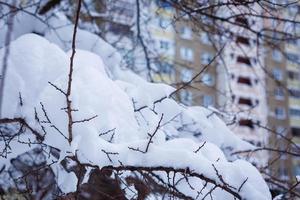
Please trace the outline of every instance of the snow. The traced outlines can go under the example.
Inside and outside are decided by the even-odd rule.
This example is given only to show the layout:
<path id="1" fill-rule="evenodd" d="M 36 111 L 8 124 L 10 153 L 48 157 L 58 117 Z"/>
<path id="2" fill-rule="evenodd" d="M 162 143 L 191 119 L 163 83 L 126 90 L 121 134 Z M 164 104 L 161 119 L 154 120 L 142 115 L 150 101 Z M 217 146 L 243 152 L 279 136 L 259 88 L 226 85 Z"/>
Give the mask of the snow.
<path id="1" fill-rule="evenodd" d="M 282 199 L 284 195 L 282 194 L 278 195 L 277 196 L 272 199 L 274 200 L 282 200 Z"/>
<path id="2" fill-rule="evenodd" d="M 58 180 L 57 180 L 59 188 L 61 189 L 63 193 L 68 193 L 74 191 L 76 191 L 77 183 L 77 178 L 74 172 L 67 172 L 60 166 L 56 169 L 55 170 L 57 171 L 53 171 L 56 173 L 56 177 L 58 177 Z"/>
<path id="3" fill-rule="evenodd" d="M 76 155 L 80 162 L 95 165 L 100 167 L 121 165 L 152 167 L 163 166 L 178 169 L 184 169 L 188 168 L 195 173 L 202 174 L 222 185 L 222 182 L 216 173 L 215 167 L 226 182 L 245 199 L 265 200 L 272 199 L 268 187 L 256 168 L 246 161 L 240 160 L 229 162 L 227 152 L 252 148 L 252 146 L 236 137 L 219 117 L 210 110 L 202 107 L 188 107 L 179 104 L 169 96 L 175 89 L 165 84 L 150 83 L 128 70 L 120 69 L 121 56 L 109 45 L 97 36 L 84 30 L 78 29 L 78 35 L 76 41 L 77 48 L 74 60 L 74 70 L 71 95 L 72 107 L 79 111 L 73 112 L 74 121 L 80 122 L 73 124 L 73 141 L 68 144 L 67 117 L 65 112 L 66 102 L 65 96 L 57 88 L 66 92 L 70 57 L 70 45 L 73 28 L 66 19 L 58 14 L 49 21 L 59 29 L 48 30 L 40 23 L 24 14 L 18 14 L 14 25 L 21 28 L 14 33 L 14 41 L 9 45 L 10 51 L 4 93 L 3 108 L 1 116 L 9 118 L 20 117 L 24 118 L 29 125 L 41 133 L 46 132 L 43 144 L 60 150 L 60 161 L 68 155 Z M 58 184 L 61 190 L 66 193 L 76 190 L 77 178 L 73 172 L 68 172 L 57 162 L 51 166 L 58 180 Z M 35 147 L 20 143 L 14 139 L 11 152 L 6 159 L 0 159 L 0 169 L 4 166 L 9 167 L 9 160 Z M 220 189 L 216 189 L 212 194 L 215 199 L 232 199 L 231 195 Z M 199 194 L 187 185 L 182 183 L 178 190 L 195 197 Z M 130 149 L 134 148 L 144 151 L 149 141 L 149 134 L 156 133 L 148 151 L 144 153 Z M 198 188 L 202 188 L 205 182 L 190 177 L 188 181 Z M 21 136 L 26 141 L 35 139 L 29 131 Z M 33 34 L 24 34 L 34 31 L 42 32 L 44 37 Z M 204 191 L 208 192 L 214 186 L 209 184 Z M 0 57 L 3 58 L 5 50 L 3 47 L 0 51 Z M 21 94 L 23 105 L 19 103 L 19 94 Z M 166 179 L 166 174 L 160 174 L 161 178 Z M 78 121 L 94 118 L 83 123 Z M 5 145 L 0 140 L 1 148 Z M 0 60 L 0 68 L 4 65 Z M 21 27 L 27 25 L 27 30 Z M 37 115 L 40 122 L 35 119 Z M 87 173 L 84 180 L 88 179 Z M 159 123 L 159 129 L 155 132 Z M 104 152 L 110 152 L 109 156 Z M 241 186 L 246 179 L 245 185 Z M 198 133 L 197 137 L 193 133 Z M 178 175 L 178 179 L 183 176 Z"/>
<path id="4" fill-rule="evenodd" d="M 43 38 L 34 34 L 25 34 L 10 44 L 11 52 L 9 59 L 2 116 L 10 118 L 23 116 L 31 126 L 42 132 L 40 124 L 36 122 L 34 112 L 35 107 L 40 121 L 46 121 L 45 110 L 51 123 L 42 124 L 47 132 L 44 143 L 61 150 L 61 159 L 66 155 L 77 155 L 79 160 L 84 163 L 90 163 L 102 167 L 110 165 L 118 166 L 120 162 L 124 165 L 141 166 L 170 166 L 176 169 L 188 167 L 199 174 L 204 174 L 209 178 L 221 183 L 214 170 L 213 165 L 219 170 L 226 182 L 236 188 L 240 187 L 244 180 L 249 178 L 239 193 L 250 199 L 270 199 L 268 188 L 258 171 L 250 164 L 245 161 L 239 160 L 229 163 L 220 148 L 230 146 L 235 149 L 247 144 L 235 137 L 215 114 L 208 117 L 210 111 L 201 107 L 185 107 L 168 98 L 154 105 L 153 101 L 166 97 L 174 90 L 170 87 L 162 84 L 148 83 L 128 70 L 123 76 L 119 70 L 114 77 L 122 80 L 112 80 L 106 72 L 106 68 L 101 58 L 96 54 L 83 50 L 76 51 L 72 88 L 72 105 L 78 111 L 74 113 L 74 120 L 78 121 L 92 117 L 98 116 L 88 122 L 73 124 L 73 130 L 74 138 L 70 146 L 67 141 L 67 116 L 61 108 L 65 107 L 64 95 L 47 82 L 49 82 L 64 91 L 66 87 L 70 53 L 62 51 L 59 47 Z M 192 123 L 192 130 L 199 129 L 203 135 L 202 142 L 181 138 L 166 141 L 166 132 L 172 130 L 182 134 L 179 128 L 180 124 Z M 56 164 L 56 174 L 59 178 L 58 182 L 64 192 L 75 191 L 76 175 L 64 171 L 61 166 Z M 130 150 L 129 147 L 145 150 L 148 140 L 148 133 L 153 133 L 162 114 L 164 114 L 160 128 L 153 140 L 147 153 Z M 108 139 L 113 136 L 103 135 L 98 134 L 114 129 L 113 141 Z M 178 112 L 182 114 L 179 121 L 170 121 Z M 21 92 L 24 105 L 20 106 L 18 98 Z M 104 151 L 118 153 L 110 156 L 111 162 Z M 142 106 L 147 106 L 139 112 L 134 112 L 134 107 L 138 108 Z M 0 56 L 3 57 L 4 49 L 0 49 Z M 196 153 L 194 152 L 202 145 L 204 146 Z M 217 189 L 214 193 L 225 193 Z M 54 130 L 53 125 L 61 131 Z M 185 192 L 189 188 L 182 187 Z"/>

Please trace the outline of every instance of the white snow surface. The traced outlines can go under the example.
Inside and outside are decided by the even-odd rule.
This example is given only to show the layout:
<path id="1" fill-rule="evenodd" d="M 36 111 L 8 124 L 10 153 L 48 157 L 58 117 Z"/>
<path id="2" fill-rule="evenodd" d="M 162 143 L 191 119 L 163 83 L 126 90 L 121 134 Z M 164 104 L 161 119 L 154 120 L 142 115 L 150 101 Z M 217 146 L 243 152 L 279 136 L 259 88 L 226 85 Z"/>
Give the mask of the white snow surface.
<path id="1" fill-rule="evenodd" d="M 71 96 L 73 108 L 79 111 L 73 112 L 74 122 L 94 117 L 85 123 L 73 123 L 73 142 L 68 144 L 67 117 L 65 110 L 66 104 L 66 98 L 53 85 L 65 92 L 67 87 L 68 76 L 70 61 L 70 44 L 72 32 L 72 26 L 63 26 L 55 31 L 44 31 L 45 37 L 41 37 L 35 34 L 25 34 L 33 31 L 27 26 L 28 30 L 19 28 L 23 31 L 15 34 L 16 40 L 9 45 L 10 51 L 4 91 L 4 98 L 1 116 L 6 118 L 23 117 L 29 125 L 43 134 L 42 125 L 46 132 L 44 143 L 49 146 L 60 149 L 60 160 L 69 155 L 77 155 L 80 161 L 102 167 L 110 165 L 117 166 L 122 165 L 147 166 L 160 166 L 189 169 L 214 180 L 219 184 L 223 184 L 217 175 L 213 165 L 222 176 L 224 181 L 234 188 L 244 199 L 263 200 L 272 199 L 268 187 L 256 168 L 249 163 L 242 160 L 228 161 L 222 150 L 228 149 L 232 151 L 252 148 L 252 146 L 236 137 L 226 126 L 223 121 L 209 110 L 202 107 L 185 107 L 167 96 L 175 89 L 167 85 L 150 83 L 128 70 L 122 70 L 119 66 L 122 57 L 109 45 L 96 35 L 79 29 L 76 43 L 77 47 L 74 62 L 74 70 Z M 58 162 L 52 165 L 62 191 L 66 193 L 75 190 L 76 176 L 72 173 L 65 172 Z M 0 158 L 0 169 L 4 165 L 8 166 L 10 159 L 35 147 L 14 141 L 12 153 L 6 159 Z M 143 153 L 129 149 L 129 147 L 145 150 L 150 134 L 154 133 L 161 117 L 163 118 L 147 153 Z M 215 199 L 234 199 L 223 190 L 217 188 L 212 194 Z M 182 185 L 179 190 L 193 197 L 197 197 L 197 192 L 186 185 Z M 34 137 L 29 132 L 20 137 L 27 141 L 35 141 Z M 204 182 L 191 178 L 191 182 L 198 188 L 202 188 Z M 35 23 L 35 19 L 23 18 L 27 21 L 23 25 Z M 22 26 L 22 18 L 18 18 L 14 25 Z M 66 23 L 61 19 L 54 19 L 56 25 Z M 5 49 L 0 49 L 0 58 L 4 56 Z M 33 28 L 43 32 L 42 25 Z M 190 132 L 200 133 L 196 139 Z M 206 189 L 207 193 L 213 186 L 209 184 Z M 114 153 L 108 157 L 103 151 Z M 23 105 L 20 105 L 19 94 L 21 94 Z M 0 149 L 5 145 L 0 140 Z M 40 122 L 36 120 L 35 109 Z M 0 59 L 0 68 L 4 65 Z M 200 146 L 204 146 L 198 151 L 194 153 Z M 168 140 L 165 138 L 177 138 Z"/>
<path id="2" fill-rule="evenodd" d="M 67 140 L 67 114 L 61 109 L 66 107 L 64 95 L 52 86 L 49 82 L 66 92 L 70 53 L 62 51 L 58 46 L 35 34 L 26 34 L 11 43 L 5 87 L 2 117 L 8 118 L 21 117 L 25 118 L 29 125 L 42 132 L 41 125 L 36 121 L 34 111 L 35 107 L 40 121 L 50 120 L 50 123 L 42 123 L 46 130 L 45 143 L 61 150 L 61 157 L 76 153 L 81 162 L 94 164 L 103 167 L 109 165 L 119 166 L 119 160 L 123 165 L 146 166 L 168 166 L 176 168 L 189 168 L 214 180 L 221 184 L 212 166 L 213 163 L 226 182 L 235 188 L 239 188 L 243 181 L 248 178 L 239 193 L 249 199 L 270 199 L 269 190 L 261 176 L 253 166 L 245 161 L 239 160 L 229 163 L 219 147 L 230 146 L 236 150 L 246 144 L 233 135 L 219 118 L 212 114 L 208 119 L 210 111 L 200 107 L 185 107 L 168 98 L 164 99 L 153 108 L 153 102 L 168 95 L 173 89 L 168 86 L 161 84 L 148 83 L 128 70 L 123 76 L 119 71 L 116 77 L 122 80 L 112 80 L 105 71 L 104 63 L 100 57 L 94 53 L 78 49 L 75 55 L 72 88 L 72 106 L 79 111 L 74 112 L 74 120 L 78 121 L 95 116 L 97 117 L 85 123 L 74 123 L 73 128 L 73 140 L 70 146 Z M 202 139 L 206 142 L 199 152 L 194 152 L 203 142 L 180 138 L 166 141 L 166 132 L 180 132 L 177 127 L 181 123 L 192 123 L 203 135 Z M 147 154 L 131 150 L 127 147 L 137 148 L 144 150 L 148 141 L 148 133 L 153 133 L 162 114 L 163 119 Z M 73 186 L 66 186 L 67 181 L 60 179 L 61 188 L 65 193 L 77 189 Z M 112 163 L 103 151 L 119 153 L 115 155 L 110 155 Z M 133 108 L 142 106 L 149 106 L 135 113 Z M 68 180 L 74 180 L 74 175 L 70 174 L 63 176 Z M 180 120 L 170 120 L 175 116 L 181 113 Z M 19 92 L 23 100 L 23 107 L 19 102 Z M 109 130 L 114 130 L 103 136 L 98 135 Z M 0 57 L 3 57 L 4 49 L 0 49 Z M 194 191 L 189 191 L 190 195 L 196 195 Z M 47 113 L 47 119 L 41 105 Z M 216 193 L 225 193 L 216 189 Z M 57 172 L 58 177 L 62 172 Z M 61 131 L 56 130 L 53 125 Z"/>

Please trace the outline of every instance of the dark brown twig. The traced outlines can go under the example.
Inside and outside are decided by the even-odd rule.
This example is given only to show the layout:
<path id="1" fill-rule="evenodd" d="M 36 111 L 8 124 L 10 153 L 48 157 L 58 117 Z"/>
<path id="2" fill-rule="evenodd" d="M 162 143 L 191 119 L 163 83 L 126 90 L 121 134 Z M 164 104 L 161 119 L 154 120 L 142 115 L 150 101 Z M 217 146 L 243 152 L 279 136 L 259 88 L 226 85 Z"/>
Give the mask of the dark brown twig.
<path id="1" fill-rule="evenodd" d="M 72 106 L 71 94 L 72 88 L 73 69 L 74 55 L 75 57 L 76 49 L 76 38 L 77 28 L 78 24 L 81 5 L 82 0 L 78 0 L 78 4 L 77 8 L 75 21 L 73 34 L 72 41 L 72 53 L 70 59 L 70 63 L 68 79 L 68 83 L 66 95 L 67 112 L 68 118 L 68 139 L 69 143 L 71 143 L 73 139 L 73 131 L 72 127 L 73 125 Z"/>

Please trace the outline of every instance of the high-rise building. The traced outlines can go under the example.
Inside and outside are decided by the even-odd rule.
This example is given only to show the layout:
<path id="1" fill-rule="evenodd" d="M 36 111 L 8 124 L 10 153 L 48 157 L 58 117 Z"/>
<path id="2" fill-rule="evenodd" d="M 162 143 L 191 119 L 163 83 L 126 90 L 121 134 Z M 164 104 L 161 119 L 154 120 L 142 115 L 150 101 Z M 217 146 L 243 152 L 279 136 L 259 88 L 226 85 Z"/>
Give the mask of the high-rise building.
<path id="1" fill-rule="evenodd" d="M 267 122 L 267 101 L 265 91 L 265 78 L 266 74 L 261 66 L 265 63 L 261 56 L 263 47 L 257 41 L 256 34 L 249 30 L 260 30 L 263 26 L 263 20 L 258 18 L 250 17 L 246 17 L 239 15 L 234 18 L 234 22 L 240 26 L 225 24 L 224 27 L 230 30 L 233 34 L 222 36 L 224 42 L 220 44 L 224 46 L 221 56 L 223 60 L 218 59 L 217 77 L 218 97 L 218 108 L 233 116 L 233 122 L 229 126 L 231 130 L 244 140 L 260 148 L 267 145 L 268 141 L 268 137 L 267 130 L 260 128 L 260 125 L 265 125 Z M 268 160 L 268 153 L 263 151 L 253 153 L 247 154 L 247 158 L 252 162 L 259 167 L 265 166 Z M 224 9 L 221 14 L 226 16 L 228 11 L 238 13 L 237 9 L 243 9 L 236 7 L 230 10 Z M 260 6 L 253 6 L 257 13 L 261 12 Z"/>
<path id="2" fill-rule="evenodd" d="M 174 10 L 168 3 L 164 3 L 159 1 L 141 1 L 141 20 L 140 25 L 143 30 L 141 34 L 143 40 L 146 45 L 146 50 L 148 53 L 148 60 L 150 64 L 150 73 L 148 75 L 151 81 L 158 82 L 162 82 L 170 84 L 174 82 L 175 74 L 174 67 L 173 69 L 175 54 L 175 32 L 172 24 L 172 20 L 174 15 Z M 145 49 L 139 44 L 135 56 L 139 58 L 139 63 L 144 65 L 143 69 L 149 70 L 144 66 L 148 64 L 145 61 Z"/>
<path id="3" fill-rule="evenodd" d="M 252 161 L 260 167 L 270 165 L 270 175 L 286 180 L 300 174 L 300 157 L 292 157 L 282 152 L 286 150 L 299 151 L 300 139 L 300 42 L 281 42 L 277 40 L 271 41 L 275 46 L 271 46 L 258 40 L 255 34 L 237 26 L 228 27 L 234 34 L 230 36 L 225 35 L 218 39 L 207 30 L 198 30 L 187 16 L 183 15 L 166 3 L 158 1 L 140 1 L 140 12 L 138 16 L 135 0 L 109 1 L 104 10 L 109 20 L 103 20 L 103 15 L 99 15 L 99 20 L 104 21 L 103 30 L 106 30 L 105 37 L 118 48 L 124 49 L 124 55 L 135 68 L 150 70 L 151 81 L 158 82 L 164 82 L 179 87 L 188 82 L 208 64 L 211 65 L 205 70 L 186 87 L 178 92 L 178 100 L 184 104 L 194 106 L 201 105 L 207 107 L 211 106 L 230 114 L 234 115 L 234 123 L 229 127 L 240 137 L 262 149 L 272 147 L 275 151 L 262 151 L 258 153 L 251 154 Z M 285 30 L 289 28 L 289 24 L 278 24 L 276 20 L 267 20 L 251 17 L 246 18 L 240 15 L 235 18 L 235 22 L 242 26 L 257 30 L 269 30 L 269 36 L 276 36 L 278 30 Z M 299 17 L 299 8 L 297 4 L 285 13 L 276 13 L 288 17 Z M 137 33 L 137 21 L 138 17 L 142 40 L 146 43 L 147 58 L 140 39 L 136 39 Z M 229 41 L 218 58 L 210 64 L 220 47 L 225 43 Z M 214 23 L 204 17 L 201 22 L 209 24 Z M 145 59 L 149 58 L 150 69 L 144 68 L 147 64 Z M 258 8 L 254 8 L 256 12 L 265 12 Z M 125 39 L 118 39 L 120 35 L 126 35 Z M 221 10 L 225 16 L 227 10 Z M 181 16 L 174 21 L 174 16 Z M 298 25 L 295 30 L 300 33 Z"/>
<path id="4" fill-rule="evenodd" d="M 206 32 L 202 31 L 194 31 L 193 26 L 191 22 L 188 17 L 183 17 L 176 20 L 175 25 L 176 36 L 175 37 L 176 43 L 175 41 L 176 51 L 175 56 L 174 67 L 176 71 L 176 77 L 175 86 L 179 87 L 188 82 L 198 73 L 200 73 L 206 65 L 210 64 L 210 66 L 205 70 L 190 84 L 183 89 L 178 93 L 178 98 L 183 104 L 188 105 L 204 105 L 205 107 L 212 106 L 216 106 L 217 102 L 216 79 L 216 68 L 217 62 L 210 63 L 214 56 L 216 51 L 211 42 L 209 36 Z"/>
<path id="5" fill-rule="evenodd" d="M 84 27 L 101 36 L 105 40 L 107 41 L 119 51 L 123 57 L 123 65 L 128 67 L 134 65 L 133 53 L 133 49 L 136 41 L 134 39 L 135 30 L 134 27 L 136 19 L 136 5 L 135 0 L 97 0 L 93 1 L 90 1 L 84 4 L 82 17 L 80 18 L 84 21 L 93 22 L 88 24 L 83 22 L 83 26 L 88 26 Z"/>
<path id="6" fill-rule="evenodd" d="M 269 31 L 269 35 L 273 46 L 267 45 L 264 46 L 265 55 L 266 83 L 266 93 L 268 105 L 268 122 L 267 126 L 269 134 L 269 145 L 267 146 L 275 150 L 269 152 L 269 163 L 270 175 L 278 178 L 279 184 L 284 184 L 287 182 L 295 181 L 295 177 L 300 174 L 300 160 L 297 156 L 293 156 L 284 152 L 300 152 L 300 87 L 300 56 L 299 52 L 300 48 L 299 43 L 294 40 L 281 42 L 280 38 L 285 36 L 282 36 L 281 32 L 294 33 L 300 34 L 299 28 L 293 24 L 279 22 L 278 20 L 275 19 L 271 20 L 265 20 L 264 25 L 265 29 Z M 274 7 L 274 16 L 284 16 L 288 19 L 299 19 L 299 4 L 290 5 L 290 8 L 284 12 L 277 11 Z"/>
<path id="7" fill-rule="evenodd" d="M 284 138 L 289 136 L 290 129 L 289 126 L 288 105 L 288 93 L 286 89 L 287 81 L 286 71 L 287 63 L 282 51 L 285 44 L 277 41 L 273 39 L 272 43 L 276 44 L 276 47 L 269 46 L 268 44 L 265 44 L 264 49 L 264 57 L 265 65 L 263 66 L 266 70 L 266 85 L 265 89 L 268 105 L 268 122 L 266 127 L 269 129 L 269 143 L 268 147 L 273 148 L 280 150 L 280 151 L 270 151 L 269 154 L 270 171 L 270 175 L 286 180 L 288 177 L 288 172 L 286 164 L 288 158 L 286 154 L 280 153 L 281 150 L 284 151 L 287 147 L 288 143 Z M 276 31 L 282 30 L 284 28 L 283 25 L 279 25 L 274 21 L 269 20 L 265 20 L 264 23 L 265 28 L 269 31 L 269 37 L 277 37 Z"/>
<path id="8" fill-rule="evenodd" d="M 297 42 L 293 41 L 286 43 L 285 47 L 286 67 L 285 75 L 287 80 L 288 105 L 288 111 L 290 133 L 289 138 L 293 138 L 292 139 L 293 144 L 289 147 L 295 152 L 300 152 L 300 52 L 300 41 L 298 38 Z M 295 157 L 291 160 L 290 158 L 291 166 L 291 170 L 290 174 L 294 176 L 300 175 L 300 157 Z M 300 18 L 299 12 L 300 8 L 300 3 L 291 6 L 286 15 L 291 18 L 296 18 L 298 21 Z M 290 31 L 294 31 L 298 34 L 300 34 L 300 27 L 296 26 L 290 25 L 289 29 L 293 29 Z"/>

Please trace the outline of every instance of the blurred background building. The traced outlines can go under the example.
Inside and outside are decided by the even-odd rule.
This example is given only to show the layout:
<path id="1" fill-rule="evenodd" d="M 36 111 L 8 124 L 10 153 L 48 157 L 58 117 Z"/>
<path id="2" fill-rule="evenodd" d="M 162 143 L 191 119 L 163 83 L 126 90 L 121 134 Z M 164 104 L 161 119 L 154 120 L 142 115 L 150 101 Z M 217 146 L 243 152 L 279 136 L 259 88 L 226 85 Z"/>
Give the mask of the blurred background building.
<path id="1" fill-rule="evenodd" d="M 175 87 L 179 87 L 188 82 L 199 73 L 192 83 L 180 91 L 177 95 L 178 100 L 183 104 L 190 106 L 204 106 L 210 109 L 216 108 L 233 118 L 228 124 L 232 131 L 245 140 L 256 146 L 263 151 L 253 153 L 251 157 L 253 163 L 260 167 L 272 166 L 269 174 L 264 175 L 277 177 L 281 180 L 294 179 L 295 175 L 300 175 L 300 158 L 296 156 L 292 159 L 288 154 L 280 153 L 295 148 L 300 149 L 300 42 L 288 42 L 272 41 L 273 46 L 257 40 L 254 34 L 249 31 L 228 26 L 234 35 L 229 34 L 219 37 L 211 32 L 209 28 L 197 29 L 189 16 L 182 14 L 167 3 L 159 1 L 113 0 L 94 1 L 94 12 L 89 14 L 99 27 L 100 35 L 119 50 L 123 54 L 125 62 L 123 67 L 129 67 L 154 82 L 165 82 Z M 300 32 L 300 26 L 285 24 L 279 24 L 274 20 L 266 20 L 240 16 L 235 18 L 235 22 L 256 29 L 265 28 L 270 36 L 280 34 L 281 30 L 293 29 Z M 274 13 L 292 18 L 299 18 L 299 3 L 290 7 L 287 12 L 282 13 L 274 8 Z M 210 19 L 204 18 L 200 20 L 206 27 L 214 22 Z M 220 55 L 215 59 L 213 59 L 223 45 L 225 46 Z M 270 146 L 274 147 L 278 150 L 266 151 Z M 208 68 L 202 72 L 203 68 L 209 64 Z M 253 8 L 260 12 L 265 12 L 257 8 Z M 227 11 L 223 10 L 225 16 Z"/>

